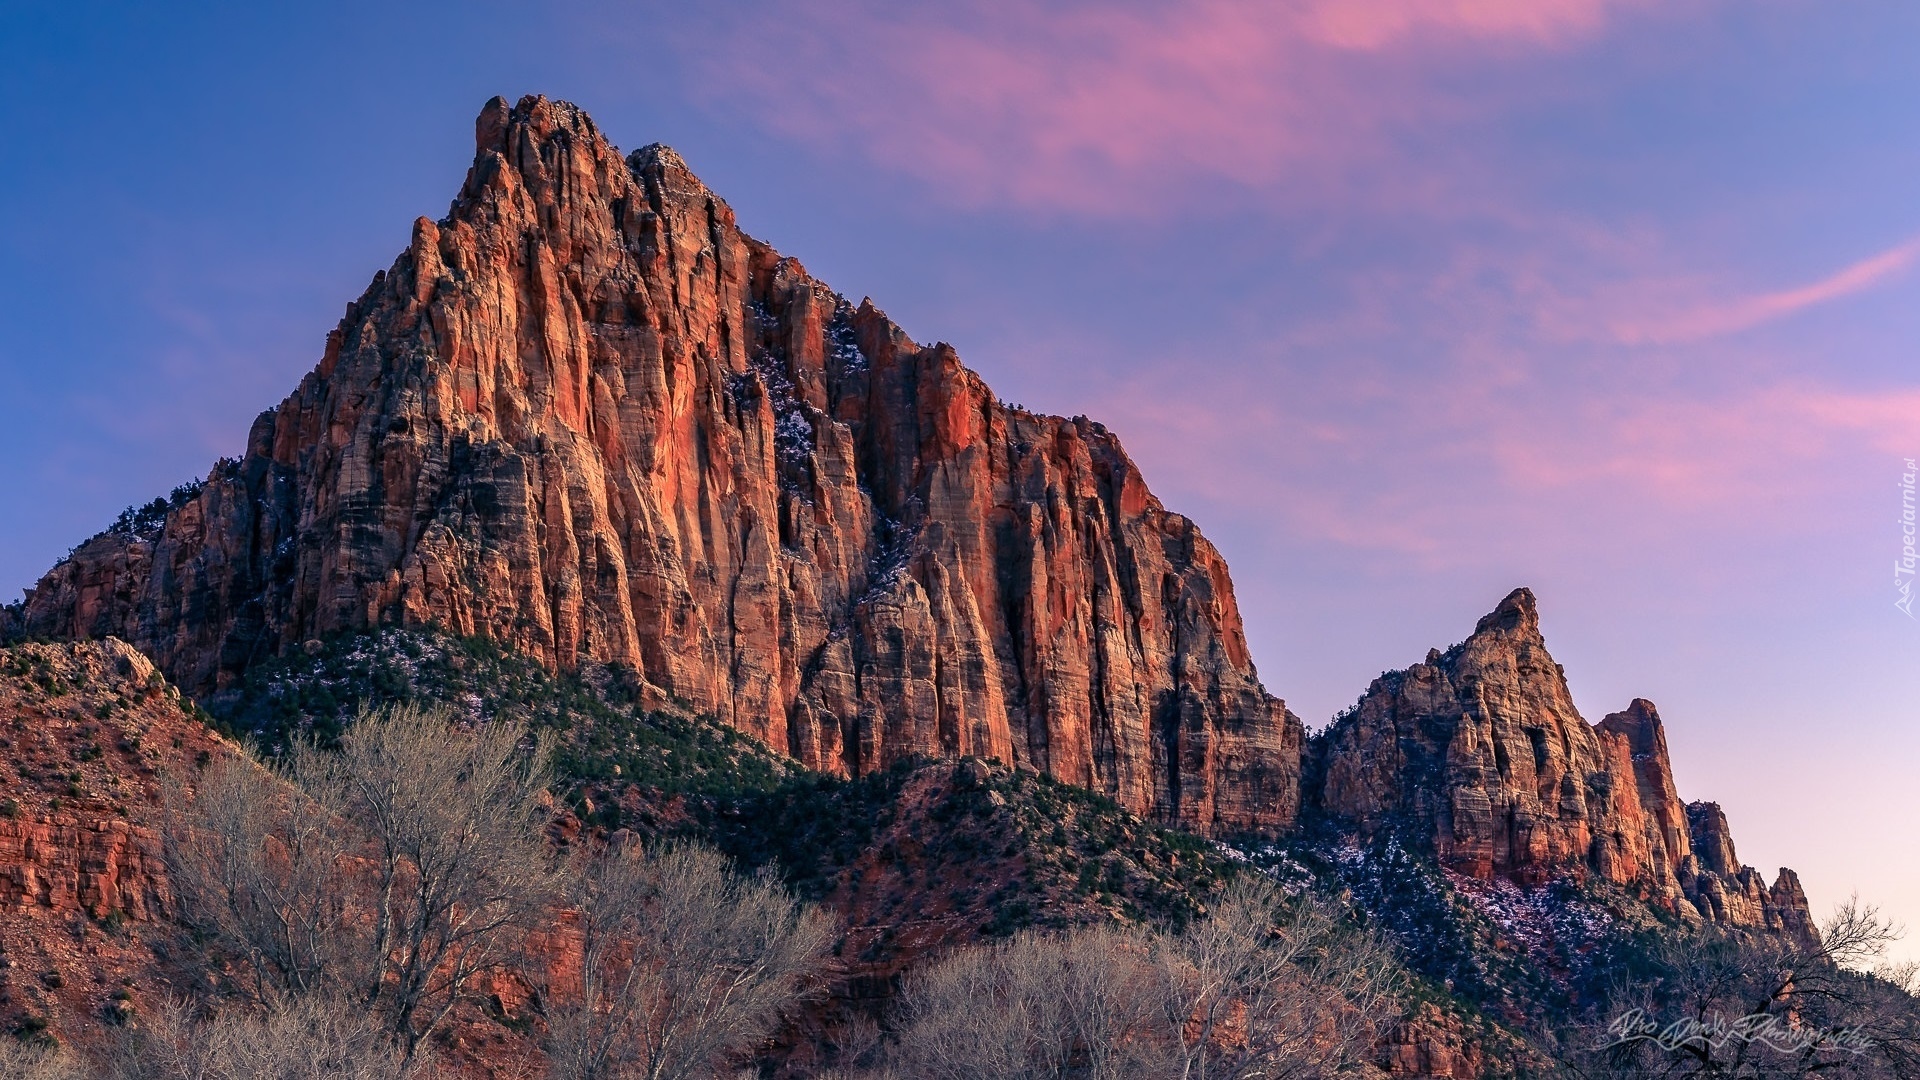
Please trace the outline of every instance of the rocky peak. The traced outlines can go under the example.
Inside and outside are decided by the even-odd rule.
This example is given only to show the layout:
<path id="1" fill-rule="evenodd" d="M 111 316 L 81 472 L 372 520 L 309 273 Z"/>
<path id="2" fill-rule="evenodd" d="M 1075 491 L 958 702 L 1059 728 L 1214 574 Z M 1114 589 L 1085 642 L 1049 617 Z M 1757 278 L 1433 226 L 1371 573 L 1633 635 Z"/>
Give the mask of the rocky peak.
<path id="1" fill-rule="evenodd" d="M 1552 867 L 1586 857 L 1593 836 L 1585 829 L 1591 796 L 1610 794 L 1591 790 L 1585 777 L 1603 771 L 1601 747 L 1573 704 L 1562 675 L 1540 636 L 1534 596 L 1518 588 L 1478 623 L 1472 637 L 1427 661 L 1377 679 L 1357 706 L 1321 736 L 1325 759 L 1321 804 L 1329 813 L 1358 820 L 1365 829 L 1408 818 L 1421 822 L 1443 864 L 1474 877 L 1509 876 L 1541 881 Z"/>
<path id="2" fill-rule="evenodd" d="M 819 770 L 858 775 L 914 755 L 991 758 L 1110 794 L 1134 812 L 1204 831 L 1284 828 L 1302 802 L 1300 722 L 1257 681 L 1226 564 L 1192 521 L 1161 505 L 1115 437 L 1098 423 L 1006 408 L 948 344 L 919 345 L 868 300 L 855 305 L 737 226 L 732 210 L 663 145 L 623 156 L 579 108 L 532 96 L 488 101 L 475 123 L 476 157 L 446 216 L 415 221 L 406 249 L 352 304 L 296 392 L 255 423 L 244 452 L 172 504 L 157 531 L 103 533 L 45 576 L 18 616 L 22 632 L 56 637 L 125 637 L 193 693 L 219 695 L 253 664 L 333 633 L 397 624 L 483 636 L 562 670 L 597 661 L 631 667 L 651 701 L 706 713 Z M 1458 645 L 1381 679 L 1317 740 L 1307 800 L 1362 832 L 1404 828 L 1458 874 L 1532 882 L 1570 873 L 1640 890 L 1658 904 L 1763 919 L 1774 890 L 1752 888 L 1727 847 L 1697 858 L 1698 836 L 1725 834 L 1691 819 L 1675 792 L 1658 711 L 1642 700 L 1592 726 L 1582 718 L 1541 635 L 1535 595 L 1516 588 Z"/>
<path id="3" fill-rule="evenodd" d="M 1656 707 L 1647 699 L 1635 698 L 1624 711 L 1607 715 L 1598 726 L 1602 730 L 1625 738 L 1635 757 L 1656 757 L 1663 761 L 1667 759 L 1667 750 L 1662 726 Z"/>
<path id="4" fill-rule="evenodd" d="M 1498 635 L 1531 642 L 1541 642 L 1536 597 L 1530 588 L 1520 587 L 1509 593 L 1492 612 L 1478 620 L 1475 629 L 1475 636 Z"/>
<path id="5" fill-rule="evenodd" d="M 1717 802 L 1697 801 L 1687 805 L 1686 814 L 1692 847 L 1697 854 L 1702 868 L 1723 877 L 1731 876 L 1739 871 L 1741 866 L 1736 853 L 1726 816 Z"/>
<path id="6" fill-rule="evenodd" d="M 253 663 L 328 634 L 380 625 L 434 626 L 493 639 L 562 669 L 590 660 L 631 666 L 657 700 L 708 713 L 819 769 L 858 774 L 914 754 L 991 757 L 1111 794 L 1130 809 L 1202 830 L 1281 827 L 1294 819 L 1301 726 L 1257 681 L 1225 564 L 1191 521 L 1162 507 L 1114 437 L 1098 424 L 1007 409 L 947 345 L 920 346 L 869 302 L 857 307 L 736 226 L 733 212 L 662 145 L 622 157 L 585 113 L 566 102 L 491 99 L 475 121 L 476 158 L 446 217 L 416 220 L 406 249 L 347 310 L 312 374 L 253 427 L 246 450 L 168 517 L 156 540 L 100 536 L 33 589 L 23 620 L 34 634 L 126 637 L 194 693 L 218 694 Z"/>
<path id="7" fill-rule="evenodd" d="M 1452 871 L 1481 880 L 1504 878 L 1531 884 L 1559 876 L 1602 881 L 1637 891 L 1652 903 L 1685 916 L 1752 926 L 1782 925 L 1806 918 L 1804 900 L 1793 910 L 1792 884 L 1779 886 L 1780 900 L 1735 860 L 1717 805 L 1683 805 L 1675 788 L 1661 717 L 1653 704 L 1641 698 L 1592 726 L 1581 717 L 1541 635 L 1535 597 L 1525 588 L 1510 592 L 1463 643 L 1375 681 L 1357 705 L 1316 738 L 1309 805 L 1363 834 L 1402 828 Z M 1694 855 L 1703 841 L 1711 846 L 1704 858 Z"/>
<path id="8" fill-rule="evenodd" d="M 1596 729 L 1602 745 L 1612 750 L 1611 758 L 1617 767 L 1624 756 L 1626 767 L 1614 771 L 1632 777 L 1635 800 L 1621 800 L 1622 811 L 1636 800 L 1643 818 L 1638 822 L 1637 839 L 1644 841 L 1644 849 L 1635 844 L 1635 855 L 1644 850 L 1646 865 L 1643 876 L 1663 883 L 1677 874 L 1691 856 L 1690 832 L 1684 806 L 1677 794 L 1662 723 L 1653 703 L 1636 698 L 1622 711 L 1606 715 Z"/>

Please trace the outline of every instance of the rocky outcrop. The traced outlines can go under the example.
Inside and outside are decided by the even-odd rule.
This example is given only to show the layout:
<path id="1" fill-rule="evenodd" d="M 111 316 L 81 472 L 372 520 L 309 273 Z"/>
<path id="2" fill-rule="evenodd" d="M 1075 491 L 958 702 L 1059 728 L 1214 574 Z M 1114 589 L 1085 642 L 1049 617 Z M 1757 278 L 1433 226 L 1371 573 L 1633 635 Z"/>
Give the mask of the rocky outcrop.
<path id="1" fill-rule="evenodd" d="M 1691 846 L 1697 858 L 1699 868 L 1721 877 L 1730 877 L 1741 869 L 1724 812 L 1717 803 L 1701 801 L 1688 804 L 1685 811 Z"/>
<path id="2" fill-rule="evenodd" d="M 69 815 L 52 815 L 48 820 L 32 822 L 0 820 L 0 906 L 19 908 L 41 907 L 60 912 L 81 913 L 102 921 L 116 915 L 145 921 L 166 913 L 169 900 L 155 831 L 111 819 L 82 819 Z"/>
<path id="3" fill-rule="evenodd" d="M 1659 714 L 1645 699 L 1590 726 L 1575 709 L 1561 669 L 1544 646 L 1533 593 L 1520 588 L 1478 623 L 1473 636 L 1444 653 L 1432 649 L 1425 662 L 1378 678 L 1357 705 L 1316 738 L 1309 801 L 1320 811 L 1365 835 L 1397 827 L 1433 852 L 1445 868 L 1472 878 L 1537 884 L 1558 876 L 1597 880 L 1635 890 L 1655 905 L 1686 917 L 1733 925 L 1802 931 L 1811 921 L 1796 878 L 1786 869 L 1770 890 L 1752 869 L 1739 866 L 1716 805 L 1685 806 L 1677 795 Z"/>
<path id="4" fill-rule="evenodd" d="M 46 909 L 54 914 L 149 921 L 173 914 L 155 822 L 162 802 L 161 773 L 171 768 L 178 778 L 200 762 L 231 751 L 223 741 L 182 710 L 179 699 L 144 656 L 117 639 L 97 643 L 19 646 L 0 650 L 0 910 Z"/>
<path id="5" fill-rule="evenodd" d="M 195 693 L 215 692 L 255 661 L 335 631 L 399 623 L 484 635 L 562 668 L 588 659 L 632 665 L 657 695 L 715 716 L 818 769 L 857 774 L 913 754 L 981 755 L 1109 793 L 1133 810 L 1202 830 L 1284 827 L 1296 815 L 1300 723 L 1257 682 L 1225 563 L 1191 521 L 1162 507 L 1114 437 L 1097 423 L 1005 407 L 947 345 L 920 346 L 868 302 L 854 306 L 736 226 L 732 211 L 663 146 L 621 157 L 584 113 L 562 102 L 492 100 L 477 120 L 475 164 L 446 218 L 416 221 L 410 246 L 348 309 L 317 367 L 290 398 L 256 422 L 242 457 L 219 464 L 199 493 L 171 511 L 156 539 L 107 533 L 85 545 L 32 590 L 23 621 L 37 635 L 127 638 Z"/>
<path id="6" fill-rule="evenodd" d="M 0 650 L 0 1025 L 10 1028 L 27 1016 L 52 1023 L 64 1033 L 98 1031 L 98 1018 L 124 1016 L 129 985 L 154 1002 L 171 992 L 164 945 L 177 945 L 177 906 L 159 842 L 166 795 L 188 791 L 199 766 L 235 751 L 190 714 L 183 699 L 141 654 L 117 639 L 94 643 L 26 644 Z"/>
<path id="7" fill-rule="evenodd" d="M 1388 1076 L 1440 1080 L 1474 1080 L 1489 1075 L 1484 1047 L 1458 1020 L 1431 1003 L 1422 1003 L 1414 1008 L 1409 1016 L 1393 1026 L 1382 1040 L 1377 1052 L 1378 1064 Z"/>
<path id="8" fill-rule="evenodd" d="M 1679 867 L 1679 882 L 1702 916 L 1711 922 L 1772 929 L 1804 941 L 1814 940 L 1817 933 L 1802 886 L 1794 871 L 1782 867 L 1771 886 L 1756 869 L 1739 863 L 1725 816 L 1717 802 L 1694 802 L 1684 807 L 1694 854 L 1692 861 Z"/>

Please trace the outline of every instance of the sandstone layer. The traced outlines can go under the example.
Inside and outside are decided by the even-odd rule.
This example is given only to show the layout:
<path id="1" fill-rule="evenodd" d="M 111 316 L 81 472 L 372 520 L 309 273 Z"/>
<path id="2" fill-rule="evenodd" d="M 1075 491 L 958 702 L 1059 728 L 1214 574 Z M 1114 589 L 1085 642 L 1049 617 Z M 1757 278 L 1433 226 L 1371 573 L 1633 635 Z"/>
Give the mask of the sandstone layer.
<path id="1" fill-rule="evenodd" d="M 1538 884 L 1559 876 L 1602 881 L 1635 890 L 1650 902 L 1685 918 L 1805 935 L 1812 927 L 1805 897 L 1792 870 L 1782 869 L 1771 887 L 1736 859 L 1724 818 L 1715 804 L 1683 805 L 1675 787 L 1661 719 L 1652 703 L 1640 699 L 1592 726 L 1575 709 L 1563 673 L 1546 649 L 1532 592 L 1515 590 L 1460 645 L 1377 679 L 1356 706 L 1316 737 L 1314 778 L 1308 798 L 1319 810 L 1364 834 L 1399 827 L 1431 849 L 1445 868 L 1468 877 Z"/>
<path id="2" fill-rule="evenodd" d="M 255 661 L 336 631 L 400 623 L 486 636 L 562 668 L 587 660 L 630 664 L 660 696 L 714 716 L 821 770 L 858 774 L 910 755 L 981 755 L 1110 793 L 1131 810 L 1204 831 L 1285 826 L 1296 816 L 1301 725 L 1256 679 L 1225 563 L 1189 519 L 1165 510 L 1104 426 L 1006 407 L 947 345 L 920 346 L 868 302 L 853 305 L 735 225 L 733 212 L 661 145 L 622 158 L 584 113 L 562 102 L 492 100 L 477 121 L 475 163 L 446 217 L 415 222 L 411 245 L 351 306 L 298 391 L 255 423 L 243 455 L 220 464 L 153 537 L 103 533 L 54 570 L 29 595 L 22 621 L 33 635 L 126 638 L 194 693 L 215 692 Z"/>
<path id="3" fill-rule="evenodd" d="M 157 946 L 174 941 L 178 911 L 167 877 L 159 835 L 166 789 L 186 791 L 198 767 L 233 749 L 187 712 L 184 701 L 141 654 L 117 639 L 96 643 L 22 645 L 0 650 L 0 1024 L 10 1029 L 29 1017 L 69 1032 L 93 1030 L 85 1020 L 122 1015 L 136 1001 L 154 1003 L 168 991 Z"/>

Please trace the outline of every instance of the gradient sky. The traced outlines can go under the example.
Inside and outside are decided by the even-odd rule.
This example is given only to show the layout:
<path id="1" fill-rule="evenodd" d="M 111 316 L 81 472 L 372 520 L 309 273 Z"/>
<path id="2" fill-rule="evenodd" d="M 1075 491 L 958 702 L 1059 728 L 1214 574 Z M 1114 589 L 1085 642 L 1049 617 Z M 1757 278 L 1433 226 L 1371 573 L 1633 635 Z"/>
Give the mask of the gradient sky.
<path id="1" fill-rule="evenodd" d="M 1515 584 L 1536 588 L 1549 641 L 1590 720 L 1644 695 L 1662 707 L 1682 796 L 1723 802 L 1745 862 L 1798 868 L 1820 913 L 1854 890 L 1920 930 L 1920 624 L 1894 609 L 1901 462 L 1920 451 L 1920 7 L 1904 0 L 1257 0 L 714 4 L 576 3 L 124 5 L 3 0 L 0 51 L 9 150 L 0 182 L 0 586 L 9 598 L 123 507 L 202 474 L 312 366 L 345 304 L 406 245 L 414 216 L 443 214 L 471 158 L 471 120 L 488 96 L 540 92 L 582 104 L 621 147 L 670 142 L 758 234 L 852 297 L 870 295 L 920 341 L 949 340 L 1004 398 L 1051 412 L 1093 414 L 1119 432 L 1166 504 L 1197 519 L 1230 559 L 1263 681 L 1318 726 L 1376 676 L 1459 639 Z"/>

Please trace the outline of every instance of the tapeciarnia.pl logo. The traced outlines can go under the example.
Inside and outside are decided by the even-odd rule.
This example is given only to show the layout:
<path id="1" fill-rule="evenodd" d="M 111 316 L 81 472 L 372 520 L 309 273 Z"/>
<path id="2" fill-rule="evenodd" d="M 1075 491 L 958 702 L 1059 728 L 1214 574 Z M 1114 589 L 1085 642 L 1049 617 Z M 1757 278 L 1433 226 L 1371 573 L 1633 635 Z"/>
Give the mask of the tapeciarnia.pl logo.
<path id="1" fill-rule="evenodd" d="M 1913 589 L 1916 567 L 1916 474 L 1920 472 L 1916 467 L 1916 459 L 1906 458 L 1901 480 L 1902 511 L 1900 521 L 1902 532 L 1901 557 L 1895 562 L 1895 580 L 1897 596 L 1895 606 L 1910 618 L 1914 618 L 1913 607 Z"/>

